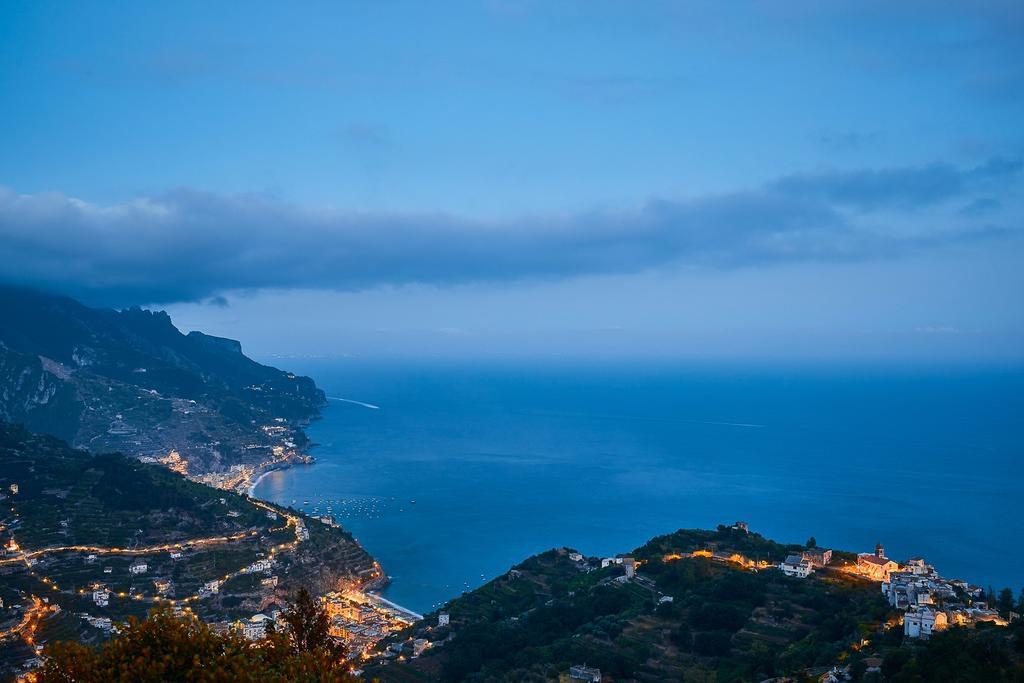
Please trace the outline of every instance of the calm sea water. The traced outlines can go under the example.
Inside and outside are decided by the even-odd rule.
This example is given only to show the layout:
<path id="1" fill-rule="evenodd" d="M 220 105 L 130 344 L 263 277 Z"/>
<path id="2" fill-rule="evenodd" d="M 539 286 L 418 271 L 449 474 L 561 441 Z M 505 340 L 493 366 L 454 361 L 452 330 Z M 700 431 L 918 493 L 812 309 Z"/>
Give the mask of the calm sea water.
<path id="1" fill-rule="evenodd" d="M 1024 478 L 1024 371 L 1017 369 L 895 370 L 891 368 L 806 369 L 700 368 L 666 365 L 585 366 L 312 362 L 286 362 L 289 369 L 312 375 L 329 396 L 372 404 L 380 409 L 334 400 L 309 430 L 318 464 L 268 475 L 256 490 L 258 496 L 324 514 L 327 507 L 380 560 L 394 580 L 387 597 L 422 612 L 491 578 L 531 554 L 556 546 L 571 546 L 591 555 L 629 551 L 652 536 L 684 527 L 707 527 L 743 519 L 763 534 L 784 542 L 802 542 L 813 535 L 820 545 L 868 551 L 880 540 L 895 559 L 922 554 L 946 575 L 1018 590 L 1024 583 L 1024 518 L 1021 501 Z"/>

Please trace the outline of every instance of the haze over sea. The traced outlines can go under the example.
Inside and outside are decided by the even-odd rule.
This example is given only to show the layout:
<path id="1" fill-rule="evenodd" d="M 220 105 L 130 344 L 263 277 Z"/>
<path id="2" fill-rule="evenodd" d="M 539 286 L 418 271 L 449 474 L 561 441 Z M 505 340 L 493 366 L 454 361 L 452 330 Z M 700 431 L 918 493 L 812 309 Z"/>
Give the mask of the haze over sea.
<path id="1" fill-rule="evenodd" d="M 593 555 L 627 552 L 654 536 L 683 527 L 707 527 L 745 519 L 753 529 L 779 541 L 801 543 L 813 535 L 821 546 L 868 552 L 880 540 L 894 559 L 923 554 L 944 575 L 1019 590 L 1024 580 L 1024 515 L 1020 515 L 1024 411 L 1024 370 L 1017 368 L 776 367 L 663 364 L 589 364 L 320 361 L 268 359 L 313 377 L 329 396 L 367 404 L 332 400 L 309 431 L 318 463 L 267 475 L 256 489 L 256 496 L 326 515 L 326 507 L 381 562 L 394 581 L 384 594 L 404 606 L 423 612 L 502 573 L 532 553 L 567 545 Z"/>

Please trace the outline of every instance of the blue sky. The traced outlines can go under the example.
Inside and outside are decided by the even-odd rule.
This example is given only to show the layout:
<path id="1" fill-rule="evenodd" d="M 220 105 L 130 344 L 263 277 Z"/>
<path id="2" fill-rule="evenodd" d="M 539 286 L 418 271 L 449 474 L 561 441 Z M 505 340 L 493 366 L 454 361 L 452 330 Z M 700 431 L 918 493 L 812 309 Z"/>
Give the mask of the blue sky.
<path id="1" fill-rule="evenodd" d="M 241 338 L 255 352 L 366 355 L 591 355 L 781 357 L 1019 358 L 1024 344 L 1021 171 L 1024 135 L 1024 9 L 1017 3 L 727 3 L 494 2 L 273 4 L 267 3 L 4 3 L 0 19 L 0 277 L 109 305 L 152 304 L 168 307 L 181 325 Z"/>

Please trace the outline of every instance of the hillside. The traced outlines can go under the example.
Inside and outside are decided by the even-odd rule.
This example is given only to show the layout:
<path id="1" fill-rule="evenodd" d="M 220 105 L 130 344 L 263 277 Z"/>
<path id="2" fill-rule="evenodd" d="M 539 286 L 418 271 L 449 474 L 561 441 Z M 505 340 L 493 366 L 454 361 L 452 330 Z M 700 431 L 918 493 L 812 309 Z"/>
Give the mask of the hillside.
<path id="1" fill-rule="evenodd" d="M 193 611 L 205 620 L 215 622 L 246 618 L 284 601 L 301 585 L 318 592 L 373 580 L 380 571 L 371 558 L 346 532 L 289 510 L 195 483 L 163 468 L 113 454 L 92 454 L 71 448 L 53 437 L 30 434 L 21 428 L 0 423 L 0 545 L 0 637 L 0 668 L 9 673 L 32 656 L 32 646 L 57 638 L 91 642 L 106 636 L 112 624 L 164 604 Z"/>
<path id="2" fill-rule="evenodd" d="M 325 397 L 310 379 L 259 364 L 244 355 L 238 342 L 193 332 L 186 335 L 177 330 L 166 313 L 136 309 L 118 310 L 89 308 L 69 298 L 0 285 L 0 418 L 63 438 L 75 446 L 98 452 L 116 451 L 137 456 L 166 457 L 173 450 L 181 456 L 174 464 L 194 475 L 222 471 L 236 464 L 255 465 L 301 451 L 306 441 L 302 428 L 321 408 Z"/>
<path id="3" fill-rule="evenodd" d="M 885 662 L 887 680 L 1021 680 L 1024 673 L 1019 621 L 1011 630 L 984 623 L 973 629 L 954 628 L 927 642 L 904 638 L 899 615 L 879 592 L 879 584 L 848 572 L 850 554 L 835 552 L 831 563 L 805 578 L 790 578 L 774 566 L 801 546 L 781 545 L 743 528 L 721 526 L 716 531 L 684 530 L 656 538 L 621 558 L 586 558 L 567 548 L 551 550 L 526 560 L 495 580 L 452 601 L 398 637 L 366 673 L 385 682 L 428 681 L 565 681 L 572 666 L 583 665 L 599 671 L 604 681 L 762 681 L 766 680 L 815 681 L 838 664 L 857 680 L 882 680 L 880 673 L 866 673 L 874 655 Z"/>

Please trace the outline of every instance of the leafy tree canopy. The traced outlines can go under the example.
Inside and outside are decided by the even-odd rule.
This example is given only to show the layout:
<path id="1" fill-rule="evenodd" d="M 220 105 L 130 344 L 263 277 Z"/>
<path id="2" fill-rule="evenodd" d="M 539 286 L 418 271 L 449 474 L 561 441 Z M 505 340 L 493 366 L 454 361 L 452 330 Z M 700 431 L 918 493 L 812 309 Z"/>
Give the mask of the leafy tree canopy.
<path id="1" fill-rule="evenodd" d="M 97 648 L 73 642 L 60 642 L 46 648 L 44 665 L 37 676 L 40 683 L 161 683 L 169 682 L 223 683 L 348 683 L 356 681 L 342 649 L 326 634 L 327 616 L 307 591 L 302 591 L 286 617 L 287 628 L 281 633 L 270 631 L 263 640 L 252 642 L 236 634 L 218 634 L 201 621 L 189 616 L 176 616 L 168 610 L 154 610 L 146 621 L 129 620 L 118 636 Z"/>

